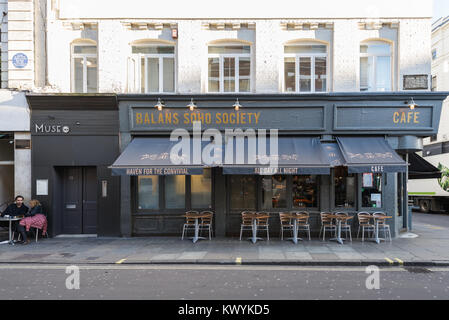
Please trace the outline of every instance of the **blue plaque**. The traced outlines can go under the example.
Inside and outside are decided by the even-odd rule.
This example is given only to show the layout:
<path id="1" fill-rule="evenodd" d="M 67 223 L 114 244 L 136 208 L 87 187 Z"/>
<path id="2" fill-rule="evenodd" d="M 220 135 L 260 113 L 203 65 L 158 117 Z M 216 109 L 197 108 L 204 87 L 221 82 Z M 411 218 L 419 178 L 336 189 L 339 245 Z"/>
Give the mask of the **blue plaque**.
<path id="1" fill-rule="evenodd" d="M 14 67 L 19 68 L 24 68 L 28 63 L 28 57 L 23 53 L 18 53 L 14 55 L 12 59 L 12 64 L 13 62 Z"/>

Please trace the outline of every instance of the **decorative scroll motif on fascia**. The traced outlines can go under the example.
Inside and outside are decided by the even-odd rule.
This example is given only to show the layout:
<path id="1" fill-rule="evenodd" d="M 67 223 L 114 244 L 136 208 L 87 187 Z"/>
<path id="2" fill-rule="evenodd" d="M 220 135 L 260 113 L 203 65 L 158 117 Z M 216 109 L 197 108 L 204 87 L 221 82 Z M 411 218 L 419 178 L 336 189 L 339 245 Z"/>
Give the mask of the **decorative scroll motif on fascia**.
<path id="1" fill-rule="evenodd" d="M 365 20 L 367 21 L 362 21 L 358 23 L 359 29 L 362 30 L 379 30 L 382 28 L 398 29 L 399 27 L 399 21 L 393 21 L 377 20 L 373 21 Z"/>
<path id="2" fill-rule="evenodd" d="M 69 30 L 88 30 L 86 29 L 97 30 L 98 28 L 98 22 L 63 22 L 64 29 L 65 28 Z"/>
<path id="3" fill-rule="evenodd" d="M 179 24 L 175 23 L 171 23 L 153 22 L 137 22 L 125 21 L 121 21 L 121 24 L 128 30 L 161 30 L 165 28 L 173 29 L 177 29 Z"/>
<path id="4" fill-rule="evenodd" d="M 333 29 L 335 23 L 331 22 L 311 22 L 285 21 L 281 21 L 280 25 L 281 25 L 282 30 L 316 30 L 320 28 L 323 29 Z"/>
<path id="5" fill-rule="evenodd" d="M 203 22 L 202 24 L 202 28 L 206 30 L 237 30 L 244 29 L 255 30 L 256 26 L 256 22 Z"/>

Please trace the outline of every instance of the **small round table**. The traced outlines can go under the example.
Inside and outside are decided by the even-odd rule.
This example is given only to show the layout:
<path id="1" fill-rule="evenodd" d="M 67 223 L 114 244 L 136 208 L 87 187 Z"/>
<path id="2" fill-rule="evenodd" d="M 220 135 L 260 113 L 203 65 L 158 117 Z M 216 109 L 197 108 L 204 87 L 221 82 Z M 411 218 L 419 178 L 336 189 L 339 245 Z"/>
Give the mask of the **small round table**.
<path id="1" fill-rule="evenodd" d="M 374 219 L 375 223 L 374 225 L 375 229 L 375 235 L 374 239 L 371 240 L 375 242 L 379 245 L 381 240 L 386 240 L 383 238 L 379 238 L 379 224 L 380 220 L 385 220 L 390 218 L 394 218 L 391 216 L 386 216 L 381 215 L 375 216 L 370 215 L 369 217 L 370 219 Z"/>
<path id="2" fill-rule="evenodd" d="M 206 217 L 210 217 L 213 215 L 209 214 L 190 214 L 188 215 L 184 215 L 181 217 L 191 218 L 195 219 L 195 233 L 193 238 L 191 238 L 193 243 L 196 243 L 198 240 L 203 239 L 207 239 L 204 237 L 199 237 L 199 226 L 198 219 Z"/>
<path id="3" fill-rule="evenodd" d="M 12 229 L 11 231 L 12 225 L 12 221 L 18 221 L 24 218 L 22 217 L 17 217 L 9 216 L 7 217 L 0 217 L 0 221 L 9 221 L 9 240 L 7 241 L 0 242 L 0 244 L 7 244 L 14 245 L 14 241 L 12 239 Z"/>
<path id="4" fill-rule="evenodd" d="M 353 216 L 339 215 L 332 214 L 334 215 L 329 215 L 326 217 L 332 218 L 337 220 L 337 233 L 336 238 L 329 239 L 332 241 L 336 241 L 341 244 L 343 244 L 343 241 L 347 239 L 341 238 L 341 227 L 342 221 L 347 221 L 353 218 Z"/>
<path id="5" fill-rule="evenodd" d="M 258 238 L 257 235 L 257 219 L 261 218 L 264 219 L 271 217 L 269 215 L 257 214 L 245 214 L 245 217 L 252 219 L 252 237 L 248 238 L 249 239 L 255 244 L 257 241 L 258 240 L 263 240 L 263 238 Z"/>
<path id="6" fill-rule="evenodd" d="M 296 245 L 298 243 L 298 239 L 300 241 L 303 241 L 303 239 L 298 237 L 297 234 L 298 231 L 297 220 L 302 219 L 304 219 L 304 216 L 292 214 L 286 214 L 285 217 L 293 220 L 293 237 L 291 238 L 286 239 L 288 240 L 292 240 Z"/>

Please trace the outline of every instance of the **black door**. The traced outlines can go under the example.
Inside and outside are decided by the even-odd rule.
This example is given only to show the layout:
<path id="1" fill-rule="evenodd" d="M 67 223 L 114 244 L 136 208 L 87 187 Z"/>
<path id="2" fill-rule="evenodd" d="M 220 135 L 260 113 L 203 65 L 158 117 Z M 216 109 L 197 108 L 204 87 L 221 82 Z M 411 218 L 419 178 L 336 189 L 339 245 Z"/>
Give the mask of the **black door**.
<path id="1" fill-rule="evenodd" d="M 96 234 L 97 220 L 97 196 L 96 167 L 68 167 L 64 168 L 63 181 L 63 206 L 62 229 L 62 233 L 67 234 Z"/>

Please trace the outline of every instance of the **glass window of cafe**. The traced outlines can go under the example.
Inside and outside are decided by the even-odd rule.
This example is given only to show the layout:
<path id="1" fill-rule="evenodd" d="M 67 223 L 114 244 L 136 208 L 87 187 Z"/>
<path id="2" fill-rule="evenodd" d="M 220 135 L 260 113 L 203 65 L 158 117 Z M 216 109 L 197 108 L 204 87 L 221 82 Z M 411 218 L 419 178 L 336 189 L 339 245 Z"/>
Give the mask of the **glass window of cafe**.
<path id="1" fill-rule="evenodd" d="M 356 208 L 357 188 L 357 175 L 348 173 L 348 167 L 336 167 L 333 172 L 334 184 L 334 188 L 335 208 Z"/>
<path id="2" fill-rule="evenodd" d="M 212 178 L 210 169 L 204 169 L 203 174 L 199 175 L 186 176 L 182 175 L 164 176 L 138 176 L 136 185 L 137 191 L 137 210 L 141 212 L 165 209 L 169 210 L 178 209 L 208 209 L 212 208 Z"/>
<path id="3" fill-rule="evenodd" d="M 286 209 L 293 210 L 301 208 L 318 208 L 319 204 L 318 200 L 319 180 L 317 175 L 307 175 L 289 176 L 283 175 L 267 176 L 233 175 L 228 178 L 230 193 L 230 204 L 231 210 L 248 209 L 255 210 Z M 260 204 L 258 201 L 258 194 L 260 194 Z"/>
<path id="4" fill-rule="evenodd" d="M 382 174 L 366 173 L 362 173 L 362 189 L 361 187 L 362 194 L 362 208 L 382 208 L 382 186 L 383 178 Z"/>

